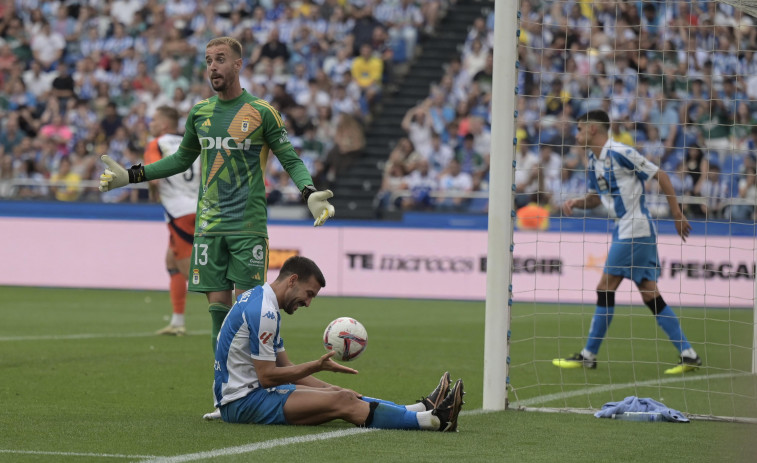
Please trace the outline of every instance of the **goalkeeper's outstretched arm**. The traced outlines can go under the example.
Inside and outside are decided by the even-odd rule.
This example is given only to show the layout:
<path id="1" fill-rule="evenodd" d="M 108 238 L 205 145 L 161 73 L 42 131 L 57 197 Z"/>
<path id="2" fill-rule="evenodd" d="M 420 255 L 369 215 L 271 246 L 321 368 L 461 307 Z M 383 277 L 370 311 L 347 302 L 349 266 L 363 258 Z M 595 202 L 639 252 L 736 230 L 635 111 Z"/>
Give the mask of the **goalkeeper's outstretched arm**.
<path id="1" fill-rule="evenodd" d="M 181 148 L 175 153 L 147 166 L 143 166 L 139 164 L 131 166 L 128 170 L 107 155 L 101 156 L 102 161 L 107 165 L 106 169 L 100 177 L 100 191 L 105 192 L 122 187 L 130 183 L 139 183 L 148 180 L 154 180 L 171 176 L 186 171 L 192 164 L 200 153 Z"/>

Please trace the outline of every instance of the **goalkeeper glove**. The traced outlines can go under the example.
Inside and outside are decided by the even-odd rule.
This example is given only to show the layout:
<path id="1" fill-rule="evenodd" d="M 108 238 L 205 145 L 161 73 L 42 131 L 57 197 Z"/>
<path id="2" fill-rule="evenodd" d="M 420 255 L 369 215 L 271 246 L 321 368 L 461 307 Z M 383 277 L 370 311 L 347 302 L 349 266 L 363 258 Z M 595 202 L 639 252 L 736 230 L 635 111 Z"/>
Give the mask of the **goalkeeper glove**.
<path id="1" fill-rule="evenodd" d="M 145 180 L 145 176 L 144 167 L 140 164 L 134 165 L 128 170 L 123 167 L 107 155 L 104 155 L 100 157 L 107 167 L 100 177 L 100 182 L 99 191 L 105 192 L 122 187 L 130 183 L 138 183 Z"/>
<path id="2" fill-rule="evenodd" d="M 330 190 L 318 191 L 311 185 L 307 185 L 302 190 L 302 198 L 307 201 L 308 207 L 315 220 L 314 226 L 319 226 L 324 224 L 329 218 L 334 216 L 335 210 L 333 206 L 328 202 L 328 198 L 333 197 L 333 193 Z"/>

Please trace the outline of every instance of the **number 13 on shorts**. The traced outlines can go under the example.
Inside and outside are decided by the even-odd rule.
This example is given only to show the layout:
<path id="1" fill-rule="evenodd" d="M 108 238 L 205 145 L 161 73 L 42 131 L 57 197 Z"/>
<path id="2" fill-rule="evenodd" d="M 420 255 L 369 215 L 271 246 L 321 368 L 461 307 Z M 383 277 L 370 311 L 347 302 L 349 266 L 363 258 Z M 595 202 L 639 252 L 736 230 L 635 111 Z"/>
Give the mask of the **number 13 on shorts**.
<path id="1" fill-rule="evenodd" d="M 200 270 L 197 266 L 205 266 L 208 261 L 208 245 L 204 243 L 194 243 L 193 248 L 192 273 L 190 281 L 192 285 L 199 285 L 200 281 Z"/>
<path id="2" fill-rule="evenodd" d="M 195 292 L 220 291 L 234 289 L 248 289 L 263 284 L 266 280 L 269 253 L 268 242 L 267 238 L 253 235 L 239 236 L 194 236 L 189 283 L 189 290 Z"/>

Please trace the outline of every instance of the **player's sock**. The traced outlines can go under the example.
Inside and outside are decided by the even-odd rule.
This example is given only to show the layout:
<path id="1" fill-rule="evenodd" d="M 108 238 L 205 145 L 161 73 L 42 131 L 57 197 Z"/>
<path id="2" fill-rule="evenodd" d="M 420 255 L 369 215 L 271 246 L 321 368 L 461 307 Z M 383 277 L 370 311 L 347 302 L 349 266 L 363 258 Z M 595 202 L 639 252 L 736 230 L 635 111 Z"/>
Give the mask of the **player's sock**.
<path id="1" fill-rule="evenodd" d="M 184 314 L 181 314 L 173 313 L 171 318 L 170 325 L 173 326 L 184 326 L 185 324 L 185 319 Z"/>
<path id="2" fill-rule="evenodd" d="M 187 279 L 176 269 L 169 269 L 168 272 L 170 276 L 170 298 L 172 303 L 174 315 L 183 315 L 185 312 L 187 289 Z M 176 323 L 172 320 L 171 324 L 175 326 L 183 325 L 183 319 L 180 324 Z"/>
<path id="3" fill-rule="evenodd" d="M 404 407 L 377 402 L 369 402 L 371 410 L 364 426 L 370 428 L 393 429 L 420 429 L 420 424 L 417 417 L 418 413 L 406 410 Z"/>
<path id="4" fill-rule="evenodd" d="M 414 412 L 426 411 L 426 405 L 420 402 L 414 404 L 408 405 L 400 405 L 393 402 L 375 398 L 364 396 L 361 399 L 366 402 L 373 403 L 380 403 L 389 405 L 397 407 L 402 407 L 409 411 L 416 411 Z"/>
<path id="5" fill-rule="evenodd" d="M 420 429 L 428 430 L 432 430 L 437 431 L 440 427 L 440 421 L 438 416 L 434 415 L 432 410 L 418 412 L 416 416 Z"/>
<path id="6" fill-rule="evenodd" d="M 661 311 L 655 316 L 657 323 L 663 330 L 680 353 L 687 349 L 691 349 L 691 346 L 683 332 L 678 318 L 671 308 L 666 305 L 662 311 Z"/>
<path id="7" fill-rule="evenodd" d="M 213 354 L 215 355 L 218 335 L 225 318 L 230 309 L 227 305 L 220 303 L 213 303 L 209 305 L 209 311 L 211 315 L 212 325 L 211 333 Z"/>
<path id="8" fill-rule="evenodd" d="M 590 327 L 589 334 L 585 348 L 585 350 L 595 355 L 597 354 L 611 322 L 614 314 L 614 292 L 598 291 L 598 299 L 596 309 Z"/>

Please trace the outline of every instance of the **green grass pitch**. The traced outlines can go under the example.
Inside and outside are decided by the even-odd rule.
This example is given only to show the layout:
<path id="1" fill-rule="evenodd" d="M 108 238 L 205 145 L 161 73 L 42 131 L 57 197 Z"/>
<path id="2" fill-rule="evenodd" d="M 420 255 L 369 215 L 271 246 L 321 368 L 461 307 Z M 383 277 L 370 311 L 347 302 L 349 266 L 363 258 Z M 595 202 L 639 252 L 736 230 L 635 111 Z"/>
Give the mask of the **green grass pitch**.
<path id="1" fill-rule="evenodd" d="M 482 413 L 484 303 L 476 302 L 319 298 L 292 316 L 284 315 L 282 333 L 291 359 L 300 363 L 322 355 L 321 334 L 327 323 L 338 316 L 355 316 L 369 332 L 368 350 L 351 365 L 361 372 L 355 376 L 320 373 L 322 379 L 400 403 L 411 403 L 432 390 L 443 370 L 465 379 L 467 396 L 458 434 L 393 431 L 364 432 L 342 421 L 315 427 L 234 425 L 202 421 L 201 415 L 211 410 L 212 357 L 210 351 L 209 318 L 203 296 L 191 294 L 186 308 L 189 336 L 178 338 L 152 336 L 170 312 L 168 294 L 163 292 L 117 291 L 0 287 L 0 462 L 210 461 L 254 461 L 323 462 L 360 460 L 373 462 L 500 461 L 627 461 L 748 462 L 757 459 L 757 425 L 696 421 L 689 424 L 639 423 L 597 419 L 587 414 L 515 412 Z M 510 401 L 537 407 L 599 408 L 604 402 L 632 395 L 662 399 L 669 406 L 694 413 L 757 417 L 755 376 L 739 374 L 750 369 L 751 311 L 686 309 L 680 311 L 685 329 L 708 368 L 664 382 L 661 372 L 676 360 L 675 352 L 656 327 L 645 307 L 619 308 L 596 371 L 559 370 L 551 365 L 551 358 L 580 350 L 593 311 L 591 307 L 521 304 L 513 308 Z"/>

